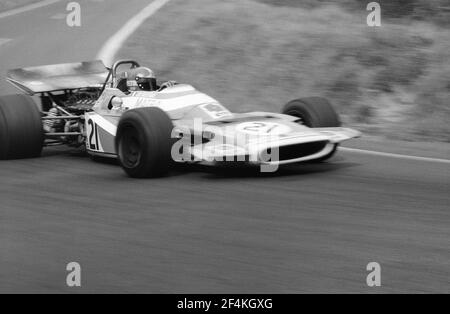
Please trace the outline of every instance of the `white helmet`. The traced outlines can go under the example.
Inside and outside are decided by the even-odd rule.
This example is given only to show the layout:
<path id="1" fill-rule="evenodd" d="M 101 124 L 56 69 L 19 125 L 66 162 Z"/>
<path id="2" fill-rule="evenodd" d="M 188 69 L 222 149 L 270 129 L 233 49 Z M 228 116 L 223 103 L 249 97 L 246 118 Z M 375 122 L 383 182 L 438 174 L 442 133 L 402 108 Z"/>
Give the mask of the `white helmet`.
<path id="1" fill-rule="evenodd" d="M 151 69 L 144 67 L 139 67 L 132 70 L 129 74 L 127 80 L 127 86 L 129 91 L 153 91 L 157 90 L 157 85 L 156 78 L 153 71 Z"/>

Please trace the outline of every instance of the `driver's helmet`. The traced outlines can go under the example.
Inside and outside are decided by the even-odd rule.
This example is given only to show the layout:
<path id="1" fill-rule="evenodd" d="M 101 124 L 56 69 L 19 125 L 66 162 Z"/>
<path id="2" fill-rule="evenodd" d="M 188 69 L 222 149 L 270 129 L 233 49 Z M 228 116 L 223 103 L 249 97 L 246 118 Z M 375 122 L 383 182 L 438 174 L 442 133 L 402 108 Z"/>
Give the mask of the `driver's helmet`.
<path id="1" fill-rule="evenodd" d="M 127 81 L 127 87 L 130 92 L 135 91 L 153 91 L 157 90 L 156 78 L 153 71 L 151 69 L 144 67 L 139 67 L 132 70 L 128 76 Z"/>

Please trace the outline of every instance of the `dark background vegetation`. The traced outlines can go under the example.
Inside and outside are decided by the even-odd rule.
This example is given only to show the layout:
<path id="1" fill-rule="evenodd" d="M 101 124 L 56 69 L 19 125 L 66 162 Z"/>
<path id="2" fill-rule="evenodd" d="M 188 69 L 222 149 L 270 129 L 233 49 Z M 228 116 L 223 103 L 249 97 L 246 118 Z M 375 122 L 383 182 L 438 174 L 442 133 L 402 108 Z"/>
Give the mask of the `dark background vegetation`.
<path id="1" fill-rule="evenodd" d="M 164 17 L 157 15 L 130 39 L 122 52 L 122 56 L 134 57 L 151 66 L 163 77 L 188 82 L 216 98 L 235 111 L 263 110 L 278 111 L 290 99 L 312 95 L 320 95 L 330 99 L 342 115 L 346 124 L 360 129 L 367 135 L 414 141 L 449 141 L 450 127 L 450 34 L 449 30 L 450 2 L 445 0 L 381 1 L 382 27 L 369 27 L 366 22 L 368 1 L 264 0 L 210 0 L 180 1 L 174 0 L 164 10 Z"/>
<path id="2" fill-rule="evenodd" d="M 383 10 L 383 17 L 393 20 L 394 19 L 401 19 L 433 21 L 435 23 L 441 25 L 450 25 L 449 10 L 450 12 L 450 1 L 446 0 L 380 0 L 376 3 L 379 3 Z M 257 1 L 271 5 L 293 7 L 311 9 L 326 5 L 338 4 L 340 6 L 350 11 L 357 12 L 365 9 L 367 5 L 372 1 L 352 0 L 341 0 L 337 1 L 329 0 L 255 0 Z"/>
<path id="3" fill-rule="evenodd" d="M 346 124 L 361 129 L 365 134 L 406 140 L 450 142 L 450 0 L 381 0 L 382 27 L 368 27 L 366 23 L 368 12 L 365 8 L 370 1 L 350 0 L 173 0 L 163 9 L 164 13 L 155 15 L 129 40 L 121 54 L 127 57 L 133 57 L 154 68 L 162 77 L 190 83 L 221 101 L 234 111 L 262 110 L 279 111 L 283 104 L 294 98 L 312 95 L 320 95 L 329 98 L 341 113 Z M 0 11 L 35 0 L 0 0 Z"/>

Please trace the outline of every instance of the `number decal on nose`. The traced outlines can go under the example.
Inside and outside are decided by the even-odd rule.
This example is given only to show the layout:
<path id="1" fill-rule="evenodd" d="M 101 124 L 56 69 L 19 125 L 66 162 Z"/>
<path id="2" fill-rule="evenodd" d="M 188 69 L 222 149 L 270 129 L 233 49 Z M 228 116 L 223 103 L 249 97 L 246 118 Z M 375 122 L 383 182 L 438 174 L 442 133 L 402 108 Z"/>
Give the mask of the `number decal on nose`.
<path id="1" fill-rule="evenodd" d="M 223 118 L 229 116 L 231 116 L 231 114 L 226 108 L 219 104 L 213 103 L 209 104 L 206 104 L 201 106 L 202 109 L 210 116 L 215 119 L 218 118 Z"/>
<path id="2" fill-rule="evenodd" d="M 290 132 L 290 128 L 287 126 L 281 124 L 269 122 L 262 122 L 248 122 L 237 125 L 237 130 L 243 132 L 252 134 L 265 135 L 278 135 Z"/>

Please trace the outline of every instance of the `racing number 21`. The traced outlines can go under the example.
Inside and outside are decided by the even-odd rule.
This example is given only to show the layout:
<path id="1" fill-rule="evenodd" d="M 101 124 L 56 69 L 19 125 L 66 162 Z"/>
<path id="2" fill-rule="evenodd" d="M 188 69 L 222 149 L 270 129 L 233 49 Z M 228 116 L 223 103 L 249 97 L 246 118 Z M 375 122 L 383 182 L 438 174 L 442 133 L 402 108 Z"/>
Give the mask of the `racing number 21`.
<path id="1" fill-rule="evenodd" d="M 90 150 L 98 150 L 98 132 L 97 125 L 92 121 L 94 120 L 90 119 L 88 120 L 89 132 L 88 144 Z"/>
<path id="2" fill-rule="evenodd" d="M 275 130 L 278 126 L 277 124 L 270 124 L 262 122 L 256 122 L 246 125 L 243 129 L 245 130 L 254 133 L 266 133 L 266 134 L 270 133 Z"/>

